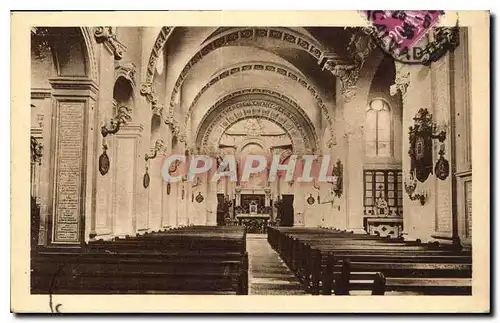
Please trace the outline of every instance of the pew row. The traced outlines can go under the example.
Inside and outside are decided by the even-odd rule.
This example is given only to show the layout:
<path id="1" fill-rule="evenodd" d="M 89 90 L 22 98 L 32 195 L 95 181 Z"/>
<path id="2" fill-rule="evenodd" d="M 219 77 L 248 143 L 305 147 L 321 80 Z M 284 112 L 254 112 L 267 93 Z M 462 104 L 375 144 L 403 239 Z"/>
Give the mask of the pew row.
<path id="1" fill-rule="evenodd" d="M 233 229 L 221 233 L 221 229 L 208 227 L 204 230 L 199 228 L 170 231 L 111 241 L 97 241 L 91 242 L 74 251 L 61 248 L 43 248 L 33 251 L 31 275 L 32 293 L 37 294 L 51 293 L 56 294 L 229 294 L 248 295 L 248 256 L 245 245 L 245 228 Z M 232 230 L 234 235 L 227 233 Z"/>
<path id="2" fill-rule="evenodd" d="M 308 228 L 273 228 L 268 229 L 268 240 L 271 245 L 280 255 L 289 268 L 293 271 L 311 294 L 332 294 L 344 295 L 357 286 L 349 281 L 372 281 L 364 289 L 371 289 L 373 294 L 397 293 L 418 294 L 450 294 L 471 295 L 472 262 L 471 252 L 459 250 L 451 246 L 440 246 L 436 244 L 422 244 L 415 241 L 407 242 L 400 239 L 391 239 L 357 234 L 340 230 L 335 230 Z M 380 292 L 382 286 L 384 286 L 384 293 Z"/>

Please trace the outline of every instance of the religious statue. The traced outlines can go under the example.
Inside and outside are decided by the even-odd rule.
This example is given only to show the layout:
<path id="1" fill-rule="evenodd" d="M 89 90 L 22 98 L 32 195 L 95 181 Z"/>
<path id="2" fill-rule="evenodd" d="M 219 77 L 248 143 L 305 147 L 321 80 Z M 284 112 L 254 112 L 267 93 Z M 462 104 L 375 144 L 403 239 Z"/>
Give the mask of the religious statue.
<path id="1" fill-rule="evenodd" d="M 257 214 L 258 212 L 258 205 L 256 201 L 251 201 L 249 205 L 249 213 L 252 214 Z"/>
<path id="2" fill-rule="evenodd" d="M 386 200 L 381 193 L 379 197 L 377 198 L 375 208 L 375 214 L 378 216 L 387 216 L 388 214 L 388 204 Z"/>

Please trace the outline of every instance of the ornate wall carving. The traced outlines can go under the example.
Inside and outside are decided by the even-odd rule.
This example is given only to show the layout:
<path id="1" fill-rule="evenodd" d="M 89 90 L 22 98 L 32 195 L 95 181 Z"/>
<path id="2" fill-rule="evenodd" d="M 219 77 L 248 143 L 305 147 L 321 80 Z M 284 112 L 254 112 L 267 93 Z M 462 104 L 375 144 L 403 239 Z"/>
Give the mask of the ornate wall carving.
<path id="1" fill-rule="evenodd" d="M 155 89 L 153 82 L 154 75 L 157 61 L 160 55 L 161 51 L 175 27 L 167 26 L 161 28 L 161 29 L 156 39 L 149 57 L 146 73 L 145 81 L 141 86 L 140 92 L 151 104 L 152 113 L 160 116 L 167 125 L 171 126 L 173 131 L 174 123 L 175 121 L 172 114 L 166 113 L 164 111 L 164 105 L 159 102 L 160 101 Z M 173 134 L 184 141 L 185 135 L 180 134 L 180 130 L 177 126 L 177 130 Z"/>
<path id="2" fill-rule="evenodd" d="M 99 26 L 94 28 L 94 35 L 98 43 L 102 43 L 106 45 L 110 50 L 114 54 L 115 60 L 120 60 L 123 56 L 123 55 L 126 50 L 126 46 L 117 40 L 116 34 L 114 32 L 113 27 L 109 26 Z"/>
<path id="3" fill-rule="evenodd" d="M 115 81 L 119 76 L 123 77 L 129 81 L 132 85 L 134 87 L 136 87 L 136 80 L 137 70 L 136 65 L 130 62 L 119 62 L 115 67 Z"/>
<path id="4" fill-rule="evenodd" d="M 371 36 L 369 28 L 348 28 L 351 33 L 349 42 L 346 48 L 350 59 L 350 61 L 343 60 L 334 55 L 325 54 L 322 61 L 324 65 L 323 68 L 329 71 L 340 80 L 341 88 L 341 94 L 346 102 L 349 102 L 355 96 L 357 88 L 356 84 L 360 75 L 360 72 L 364 65 L 368 57 L 376 47 L 376 45 Z"/>

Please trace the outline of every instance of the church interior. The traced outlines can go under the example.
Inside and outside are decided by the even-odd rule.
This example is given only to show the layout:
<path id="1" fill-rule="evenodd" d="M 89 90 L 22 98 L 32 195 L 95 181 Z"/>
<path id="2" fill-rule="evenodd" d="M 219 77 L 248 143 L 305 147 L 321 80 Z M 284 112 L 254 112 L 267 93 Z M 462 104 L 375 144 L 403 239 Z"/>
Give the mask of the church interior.
<path id="1" fill-rule="evenodd" d="M 119 294 L 356 295 L 471 294 L 472 268 L 472 186 L 470 74 L 467 28 L 459 28 L 457 44 L 440 59 L 427 65 L 401 63 L 379 48 L 362 27 L 32 27 L 31 35 L 31 292 L 35 294 Z M 202 173 L 192 181 L 166 182 L 162 176 L 165 157 L 174 154 L 188 156 L 207 155 L 219 160 L 222 156 L 279 155 L 283 165 L 294 155 L 330 155 L 332 180 L 324 182 L 287 181 L 283 175 L 271 182 L 257 173 L 244 182 L 222 178 L 215 182 Z"/>

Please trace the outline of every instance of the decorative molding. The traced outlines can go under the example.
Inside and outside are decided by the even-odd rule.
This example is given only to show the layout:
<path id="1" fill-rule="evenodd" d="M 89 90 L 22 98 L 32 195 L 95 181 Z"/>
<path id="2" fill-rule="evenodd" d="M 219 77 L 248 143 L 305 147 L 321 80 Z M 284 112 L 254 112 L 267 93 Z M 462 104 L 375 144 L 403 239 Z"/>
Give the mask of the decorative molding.
<path id="1" fill-rule="evenodd" d="M 286 76 L 299 84 L 310 92 L 317 102 L 317 106 L 321 109 L 328 122 L 329 129 L 332 136 L 334 135 L 333 128 L 333 121 L 329 114 L 328 107 L 324 104 L 325 101 L 317 89 L 307 81 L 305 77 L 285 66 L 273 63 L 257 62 L 249 62 L 230 67 L 221 71 L 206 84 L 202 88 L 195 97 L 189 108 L 185 118 L 184 125 L 187 126 L 188 119 L 190 118 L 194 107 L 202 95 L 213 85 L 231 75 L 251 70 L 258 71 L 274 72 L 281 75 Z M 281 95 L 283 97 L 289 100 L 287 96 Z"/>
<path id="2" fill-rule="evenodd" d="M 150 86 L 152 86 L 157 61 L 164 46 L 175 27 L 169 26 L 163 26 L 160 31 L 156 39 L 149 57 L 148 62 L 146 75 L 144 83 Z"/>
<path id="3" fill-rule="evenodd" d="M 105 44 L 107 47 L 114 55 L 115 60 L 121 60 L 126 50 L 126 46 L 117 40 L 116 34 L 114 32 L 113 27 L 109 26 L 99 26 L 94 28 L 94 35 L 97 42 Z"/>
<path id="4" fill-rule="evenodd" d="M 260 99 L 247 100 L 238 102 L 229 106 L 221 107 L 225 102 L 235 97 L 245 95 L 244 91 L 238 91 L 225 96 L 216 102 L 205 114 L 204 118 L 200 122 L 196 134 L 196 142 L 197 146 L 207 147 L 209 143 L 216 145 L 225 130 L 232 124 L 240 120 L 247 118 L 254 117 L 267 119 L 277 124 L 286 131 L 291 140 L 295 152 L 311 152 L 316 151 L 319 146 L 318 138 L 313 125 L 309 118 L 301 109 L 295 110 L 294 113 L 288 109 L 276 103 Z M 212 138 L 213 135 L 218 136 L 218 138 Z M 252 89 L 248 90 L 250 94 Z M 269 90 L 265 91 L 274 92 Z"/>
<path id="5" fill-rule="evenodd" d="M 349 57 L 353 60 L 358 69 L 362 68 L 368 57 L 377 46 L 371 35 L 372 30 L 369 28 L 362 27 L 360 28 L 353 28 L 350 39 L 347 48 L 348 53 Z"/>
<path id="6" fill-rule="evenodd" d="M 174 29 L 174 27 L 164 26 L 161 29 L 156 39 L 149 57 L 146 73 L 145 80 L 141 85 L 140 92 L 151 104 L 152 113 L 159 116 L 168 126 L 173 126 L 175 122 L 173 115 L 170 114 L 164 115 L 164 105 L 160 103 L 160 100 L 156 92 L 153 82 L 157 61 L 164 46 L 168 38 Z"/>
<path id="7" fill-rule="evenodd" d="M 341 87 L 340 92 L 345 102 L 351 101 L 355 95 L 357 90 L 357 86 L 356 84 L 359 77 L 359 70 L 356 66 L 352 65 L 336 65 L 332 64 L 325 64 L 325 69 L 329 70 L 332 74 L 340 80 Z"/>
<path id="8" fill-rule="evenodd" d="M 96 40 L 93 36 L 93 27 L 80 27 L 83 36 L 87 49 L 87 54 L 89 62 L 90 70 L 90 76 L 95 82 L 99 83 L 99 76 L 98 78 L 99 71 L 97 59 L 95 53 L 95 44 Z"/>

